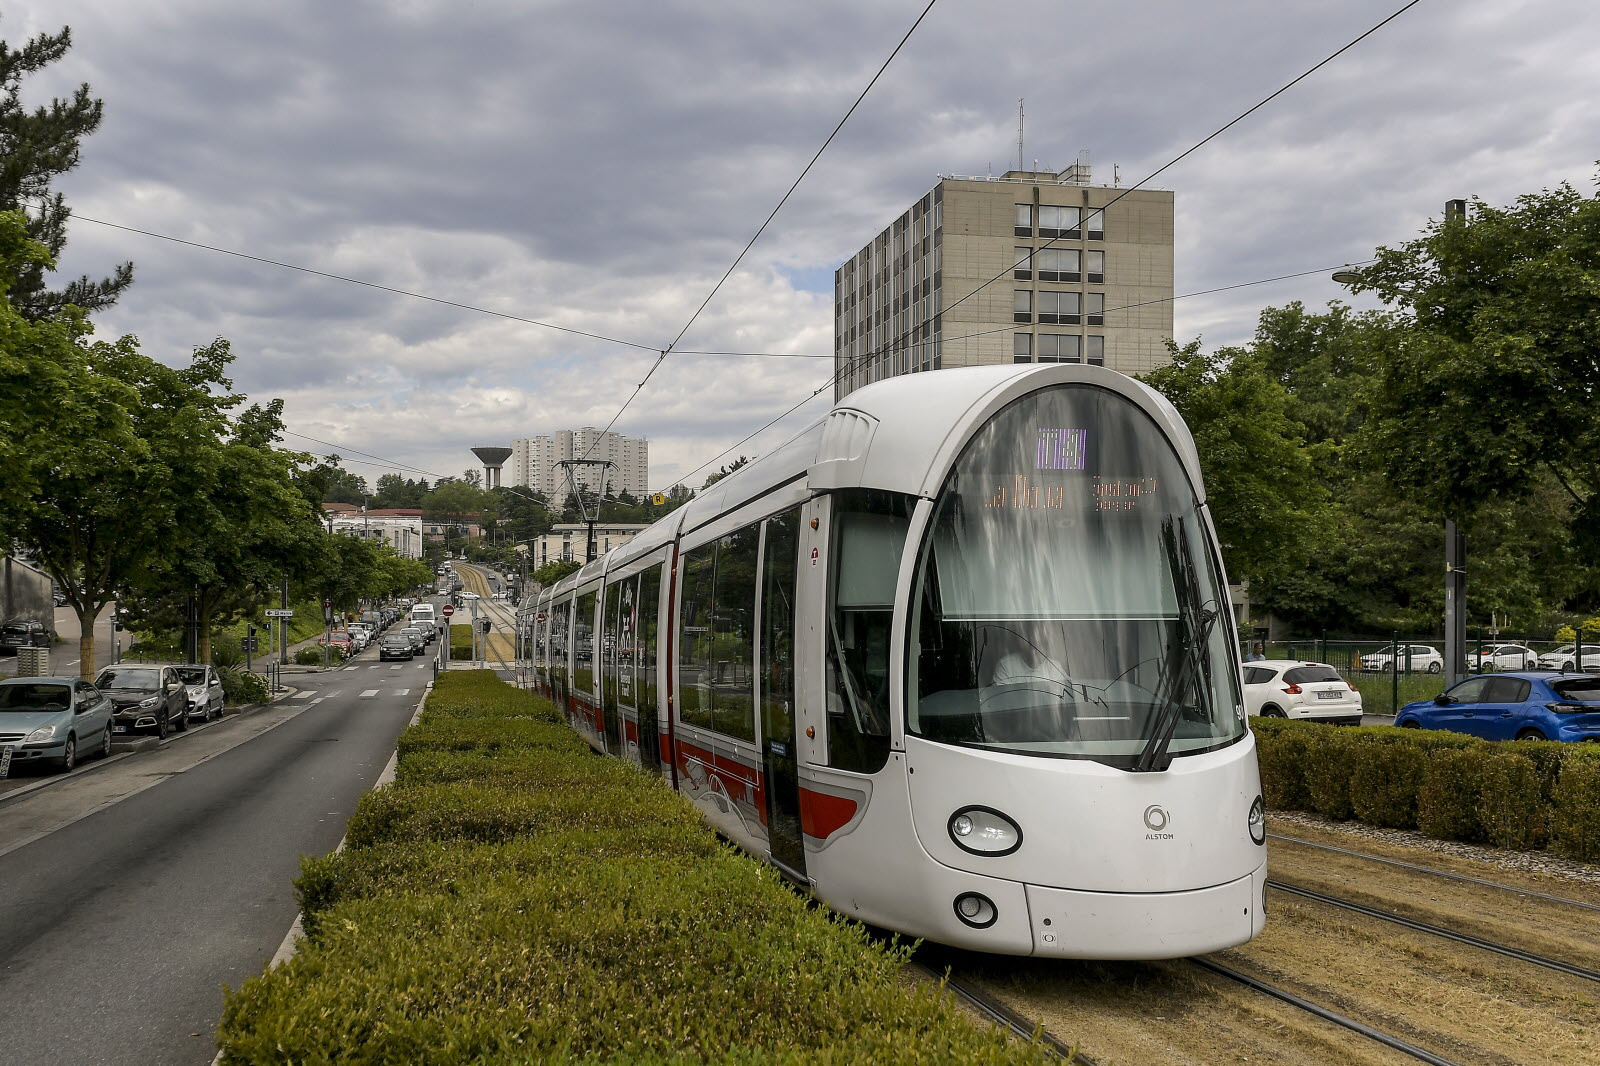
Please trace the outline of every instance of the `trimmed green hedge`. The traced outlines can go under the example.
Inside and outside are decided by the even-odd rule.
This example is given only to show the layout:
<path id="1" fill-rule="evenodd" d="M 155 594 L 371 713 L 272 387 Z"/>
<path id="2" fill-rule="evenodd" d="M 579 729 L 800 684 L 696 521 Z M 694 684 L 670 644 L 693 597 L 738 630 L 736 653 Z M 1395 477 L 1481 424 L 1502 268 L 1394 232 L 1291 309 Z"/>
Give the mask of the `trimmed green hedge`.
<path id="1" fill-rule="evenodd" d="M 291 960 L 228 993 L 219 1039 L 225 1063 L 786 1063 L 1046 1063 L 1047 1052 L 972 1021 L 930 987 L 912 988 L 901 976 L 906 949 L 876 945 L 860 927 L 807 904 L 763 865 L 720 843 L 690 805 L 659 780 L 616 760 L 598 758 L 561 723 L 552 705 L 480 671 L 443 674 L 417 723 L 402 737 L 395 783 L 362 799 L 341 852 L 305 860 L 296 886 L 308 934 Z"/>
<path id="2" fill-rule="evenodd" d="M 1600 746 L 1542 742 L 1492 743 L 1458 733 L 1392 727 L 1335 727 L 1304 721 L 1252 718 L 1259 754 L 1264 796 L 1270 809 L 1311 811 L 1336 820 L 1355 819 L 1378 826 L 1419 830 L 1430 836 L 1527 850 L 1548 847 L 1570 859 L 1600 859 Z"/>

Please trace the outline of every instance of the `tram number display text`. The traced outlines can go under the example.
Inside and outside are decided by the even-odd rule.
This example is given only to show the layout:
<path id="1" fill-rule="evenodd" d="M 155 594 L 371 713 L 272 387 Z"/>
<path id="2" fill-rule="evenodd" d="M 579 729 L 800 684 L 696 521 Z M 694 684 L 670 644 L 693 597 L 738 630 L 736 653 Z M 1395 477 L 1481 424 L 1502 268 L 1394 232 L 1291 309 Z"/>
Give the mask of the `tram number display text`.
<path id="1" fill-rule="evenodd" d="M 986 510 L 1062 510 L 1067 506 L 1067 491 L 1064 485 L 1044 483 L 1023 474 L 1011 475 L 1009 483 L 1002 481 L 995 486 L 984 506 Z M 1129 511 L 1158 493 L 1158 479 L 1150 476 L 1131 479 L 1112 478 L 1095 475 L 1089 481 L 1087 486 L 1095 511 Z M 1082 490 L 1075 487 L 1074 496 Z"/>

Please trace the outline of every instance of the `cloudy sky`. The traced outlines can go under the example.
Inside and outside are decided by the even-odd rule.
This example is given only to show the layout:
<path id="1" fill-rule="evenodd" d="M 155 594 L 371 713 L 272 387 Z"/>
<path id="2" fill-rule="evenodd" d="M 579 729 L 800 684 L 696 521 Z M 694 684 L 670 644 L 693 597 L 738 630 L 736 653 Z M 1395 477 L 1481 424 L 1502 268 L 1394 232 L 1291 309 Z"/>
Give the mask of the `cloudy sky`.
<path id="1" fill-rule="evenodd" d="M 610 420 L 664 347 L 674 339 L 923 7 L 925 0 L 16 0 L 0 5 L 0 39 L 72 27 L 68 58 L 24 86 L 34 104 L 88 81 L 107 117 L 59 188 L 77 213 L 62 271 L 99 277 L 131 258 L 137 283 L 97 322 L 102 335 L 137 334 L 147 352 L 172 363 L 219 335 L 233 342 L 236 384 L 255 398 L 284 397 L 292 447 L 339 452 L 370 481 L 388 470 L 457 474 L 472 463 L 469 447 Z M 679 352 L 791 353 L 795 358 L 671 354 L 616 425 L 651 440 L 652 483 L 664 489 L 830 379 L 832 270 L 945 174 L 999 173 L 1015 164 L 1017 99 L 1027 99 L 1026 159 L 1057 169 L 1089 149 L 1097 180 L 1137 181 L 1403 4 L 1403 0 L 1132 0 L 940 0 L 790 201 L 677 346 Z M 1407 240 L 1453 196 L 1499 202 L 1564 181 L 1592 192 L 1600 138 L 1600 6 L 1587 0 L 1426 0 L 1153 182 L 1176 192 L 1178 294 L 1365 260 L 1376 245 Z M 1260 308 L 1297 299 L 1319 308 L 1340 291 L 1324 274 L 1176 301 L 1175 334 L 1216 346 L 1249 338 Z M 91 218 L 628 342 L 632 347 L 235 258 L 93 223 Z"/>

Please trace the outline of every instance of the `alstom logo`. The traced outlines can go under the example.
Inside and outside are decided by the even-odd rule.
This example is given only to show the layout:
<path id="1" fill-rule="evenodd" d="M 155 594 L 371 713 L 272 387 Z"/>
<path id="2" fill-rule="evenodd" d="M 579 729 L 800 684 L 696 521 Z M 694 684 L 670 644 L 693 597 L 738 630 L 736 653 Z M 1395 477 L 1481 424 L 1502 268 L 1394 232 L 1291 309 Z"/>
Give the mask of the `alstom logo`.
<path id="1" fill-rule="evenodd" d="M 1170 821 L 1170 817 L 1167 811 L 1159 805 L 1151 805 L 1145 809 L 1143 816 L 1144 823 L 1149 831 L 1145 836 L 1145 840 L 1169 840 L 1174 838 L 1173 834 L 1165 831 Z"/>

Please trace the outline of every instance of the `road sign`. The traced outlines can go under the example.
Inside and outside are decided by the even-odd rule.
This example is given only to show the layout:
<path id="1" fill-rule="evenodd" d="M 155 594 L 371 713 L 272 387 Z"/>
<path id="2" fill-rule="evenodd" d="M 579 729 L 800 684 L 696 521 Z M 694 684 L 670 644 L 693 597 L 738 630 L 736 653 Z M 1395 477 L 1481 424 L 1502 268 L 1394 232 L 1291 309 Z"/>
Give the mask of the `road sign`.
<path id="1" fill-rule="evenodd" d="M 658 493 L 651 496 L 651 502 L 653 505 L 660 506 L 666 504 L 667 500 L 667 496 L 664 494 Z"/>
<path id="2" fill-rule="evenodd" d="M 536 624 L 544 624 L 547 620 L 547 614 L 540 612 L 536 617 Z"/>
<path id="3" fill-rule="evenodd" d="M 293 618 L 295 613 L 293 609 L 268 609 L 264 611 L 264 615 L 269 618 Z"/>
<path id="4" fill-rule="evenodd" d="M 447 618 L 451 617 L 455 609 L 452 605 L 447 604 L 442 607 L 441 612 L 443 617 Z"/>

